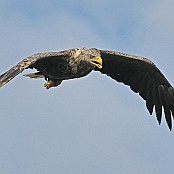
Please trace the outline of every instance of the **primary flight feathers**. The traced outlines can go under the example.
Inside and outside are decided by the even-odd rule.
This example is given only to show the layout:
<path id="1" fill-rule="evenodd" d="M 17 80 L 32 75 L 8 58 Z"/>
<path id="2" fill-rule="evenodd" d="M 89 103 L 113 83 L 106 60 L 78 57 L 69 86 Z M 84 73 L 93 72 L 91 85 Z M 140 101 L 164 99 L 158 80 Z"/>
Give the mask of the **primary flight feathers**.
<path id="1" fill-rule="evenodd" d="M 1 87 L 11 80 L 17 75 L 27 68 L 36 68 L 38 72 L 25 75 L 31 78 L 44 78 L 47 82 L 43 85 L 48 89 L 60 85 L 62 81 L 74 78 L 79 78 L 87 75 L 93 70 L 98 71 L 109 76 L 119 82 L 123 82 L 125 85 L 129 85 L 132 90 L 140 95 L 146 102 L 146 106 L 150 114 L 155 110 L 157 119 L 160 125 L 162 114 L 162 108 L 163 108 L 166 121 L 170 130 L 172 129 L 172 122 L 174 114 L 174 89 L 153 62 L 145 58 L 117 52 L 111 51 L 100 50 L 93 48 L 76 48 L 58 52 L 53 52 L 41 53 L 35 54 L 26 58 L 13 67 L 5 73 L 0 76 L 0 87 Z"/>

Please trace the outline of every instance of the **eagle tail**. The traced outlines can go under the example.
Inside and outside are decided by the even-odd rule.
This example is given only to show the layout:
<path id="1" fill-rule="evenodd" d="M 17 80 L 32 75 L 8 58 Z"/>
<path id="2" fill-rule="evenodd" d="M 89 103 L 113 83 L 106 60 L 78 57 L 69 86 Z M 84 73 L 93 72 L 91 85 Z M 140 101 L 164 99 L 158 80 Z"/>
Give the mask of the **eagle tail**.
<path id="1" fill-rule="evenodd" d="M 7 83 L 11 80 L 17 75 L 21 72 L 21 70 L 17 68 L 14 67 L 12 68 L 0 76 L 0 87 L 1 87 Z"/>
<path id="2" fill-rule="evenodd" d="M 24 75 L 25 77 L 36 78 L 34 79 L 41 78 L 45 78 L 45 76 L 40 73 L 42 72 L 37 72 L 35 73 L 26 74 Z"/>

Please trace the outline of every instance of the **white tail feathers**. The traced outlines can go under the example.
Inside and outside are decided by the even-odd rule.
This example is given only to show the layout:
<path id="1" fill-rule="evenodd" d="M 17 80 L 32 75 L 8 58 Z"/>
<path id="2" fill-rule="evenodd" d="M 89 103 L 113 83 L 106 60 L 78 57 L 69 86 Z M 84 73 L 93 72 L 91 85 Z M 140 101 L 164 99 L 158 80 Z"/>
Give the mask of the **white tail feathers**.
<path id="1" fill-rule="evenodd" d="M 43 76 L 40 72 L 36 72 L 36 73 L 25 74 L 24 76 L 37 79 L 38 78 L 45 78 L 44 75 Z"/>

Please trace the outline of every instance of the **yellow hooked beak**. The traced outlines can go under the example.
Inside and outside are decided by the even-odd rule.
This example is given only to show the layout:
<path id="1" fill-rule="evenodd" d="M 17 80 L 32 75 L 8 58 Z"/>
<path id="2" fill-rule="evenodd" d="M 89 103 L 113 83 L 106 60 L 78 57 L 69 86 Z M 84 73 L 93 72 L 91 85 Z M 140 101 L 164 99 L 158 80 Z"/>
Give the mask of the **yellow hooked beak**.
<path id="1" fill-rule="evenodd" d="M 94 65 L 100 69 L 102 68 L 102 58 L 98 56 L 99 57 L 96 57 L 92 59 L 91 59 L 90 63 Z"/>

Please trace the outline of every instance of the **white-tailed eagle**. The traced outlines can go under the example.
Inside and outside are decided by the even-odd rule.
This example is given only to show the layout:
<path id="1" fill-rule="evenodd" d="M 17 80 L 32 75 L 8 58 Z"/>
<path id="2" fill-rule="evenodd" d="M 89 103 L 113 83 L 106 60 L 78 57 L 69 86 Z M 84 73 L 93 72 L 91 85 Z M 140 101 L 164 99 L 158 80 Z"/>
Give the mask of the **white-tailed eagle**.
<path id="1" fill-rule="evenodd" d="M 140 95 L 146 102 L 146 107 L 151 115 L 155 107 L 156 116 L 160 125 L 161 122 L 162 112 L 162 108 L 163 108 L 166 121 L 170 130 L 172 129 L 172 122 L 174 114 L 174 89 L 168 81 L 160 71 L 155 65 L 154 63 L 147 59 L 142 57 L 131 55 L 113 51 L 100 50 L 93 48 L 76 48 L 58 52 L 39 53 L 28 57 L 23 60 L 6 72 L 0 76 L 0 88 L 24 70 L 28 68 L 33 68 L 37 69 L 37 72 L 30 74 L 24 75 L 33 78 L 44 78 L 47 82 L 43 85 L 48 89 L 60 85 L 62 81 L 75 78 L 79 78 L 87 75 L 93 70 L 98 71 L 109 76 L 119 82 L 123 82 L 125 85 L 129 85 L 132 90 Z"/>

